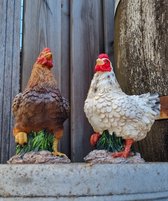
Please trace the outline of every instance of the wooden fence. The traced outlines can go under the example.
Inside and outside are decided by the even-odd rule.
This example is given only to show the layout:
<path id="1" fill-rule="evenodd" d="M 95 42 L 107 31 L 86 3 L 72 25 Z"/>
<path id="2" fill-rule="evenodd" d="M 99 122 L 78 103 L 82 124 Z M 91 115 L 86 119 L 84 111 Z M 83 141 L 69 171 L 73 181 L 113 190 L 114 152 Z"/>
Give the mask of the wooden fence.
<path id="1" fill-rule="evenodd" d="M 114 16 L 113 12 L 114 4 L 113 0 L 33 0 L 24 0 L 23 38 L 22 51 L 22 56 L 20 61 L 20 47 L 19 43 L 20 35 L 20 19 L 21 1 L 17 0 L 13 1 L 9 0 L 0 0 L 0 90 L 0 145 L 0 149 L 1 153 L 0 158 L 1 163 L 5 163 L 8 158 L 14 153 L 15 149 L 14 139 L 12 135 L 12 129 L 13 121 L 11 111 L 11 103 L 13 98 L 19 91 L 24 89 L 29 78 L 33 63 L 41 50 L 45 47 L 50 47 L 54 56 L 54 68 L 53 70 L 58 81 L 59 87 L 63 95 L 70 101 L 71 107 L 71 117 L 65 124 L 65 133 L 60 146 L 62 151 L 66 153 L 74 161 L 82 161 L 83 157 L 88 153 L 91 148 L 89 144 L 89 136 L 93 132 L 84 114 L 83 109 L 84 101 L 86 97 L 90 81 L 93 75 L 93 68 L 95 64 L 95 60 L 100 52 L 105 52 L 109 54 L 112 60 L 113 50 L 113 20 Z"/>
<path id="2" fill-rule="evenodd" d="M 20 1 L 14 1 L 0 0 L 0 154 L 0 161 L 5 163 L 9 156 L 14 153 L 14 140 L 12 136 L 12 125 L 13 121 L 11 113 L 11 104 L 13 97 L 19 92 L 20 68 L 19 56 L 20 54 L 19 42 L 20 20 Z"/>
<path id="3" fill-rule="evenodd" d="M 62 93 L 69 101 L 71 105 L 71 115 L 69 119 L 65 124 L 64 135 L 60 145 L 61 151 L 65 152 L 74 161 L 82 161 L 84 156 L 92 149 L 89 143 L 90 135 L 93 131 L 86 118 L 83 109 L 84 103 L 93 74 L 93 68 L 97 57 L 100 52 L 104 52 L 108 53 L 113 62 L 113 44 L 114 0 L 24 0 L 23 25 L 23 38 L 21 56 L 20 55 L 20 30 L 21 0 L 0 0 L 0 108 L 0 162 L 5 163 L 10 156 L 14 154 L 15 150 L 15 144 L 12 134 L 13 120 L 11 112 L 11 104 L 14 97 L 20 90 L 24 90 L 30 75 L 33 63 L 41 50 L 45 47 L 50 47 L 54 56 L 54 66 L 53 70 Z M 167 0 L 156 0 L 152 1 L 138 0 L 119 0 L 115 2 L 120 2 L 115 19 L 115 49 L 116 67 L 115 71 L 122 88 L 129 94 L 137 94 L 157 91 L 162 96 L 167 94 L 167 43 L 168 40 L 166 31 L 167 25 Z M 146 139 L 136 145 L 136 147 L 147 161 L 168 161 L 167 136 L 167 128 L 168 120 L 163 120 L 155 123 L 152 130 Z M 150 35 L 152 32 L 157 34 Z M 151 47 L 153 52 L 151 55 Z"/>

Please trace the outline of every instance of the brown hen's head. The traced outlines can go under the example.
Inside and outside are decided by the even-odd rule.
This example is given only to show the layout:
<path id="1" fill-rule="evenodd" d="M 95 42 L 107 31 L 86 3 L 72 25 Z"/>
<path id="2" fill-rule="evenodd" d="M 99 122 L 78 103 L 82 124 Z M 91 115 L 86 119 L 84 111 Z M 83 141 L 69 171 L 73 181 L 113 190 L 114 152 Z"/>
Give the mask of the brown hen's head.
<path id="1" fill-rule="evenodd" d="M 43 66 L 44 67 L 50 68 L 49 69 L 53 67 L 53 62 L 51 50 L 48 48 L 44 48 L 40 54 L 36 61 L 36 64 L 39 64 Z"/>

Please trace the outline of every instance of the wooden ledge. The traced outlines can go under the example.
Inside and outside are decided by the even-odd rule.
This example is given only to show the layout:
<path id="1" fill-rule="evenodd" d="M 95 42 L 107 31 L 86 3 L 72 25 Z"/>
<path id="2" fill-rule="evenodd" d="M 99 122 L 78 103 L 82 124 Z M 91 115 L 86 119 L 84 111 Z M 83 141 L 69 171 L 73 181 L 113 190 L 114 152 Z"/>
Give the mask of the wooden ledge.
<path id="1" fill-rule="evenodd" d="M 161 106 L 160 117 L 159 119 L 161 120 L 162 119 L 168 119 L 168 96 L 164 96 L 160 97 L 160 102 Z"/>

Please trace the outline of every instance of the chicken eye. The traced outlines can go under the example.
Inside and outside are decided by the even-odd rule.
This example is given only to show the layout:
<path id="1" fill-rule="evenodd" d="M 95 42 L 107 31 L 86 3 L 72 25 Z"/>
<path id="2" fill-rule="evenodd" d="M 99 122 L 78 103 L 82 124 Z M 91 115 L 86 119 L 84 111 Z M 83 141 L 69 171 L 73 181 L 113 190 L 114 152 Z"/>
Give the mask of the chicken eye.
<path id="1" fill-rule="evenodd" d="M 94 92 L 97 92 L 97 88 L 94 88 Z"/>
<path id="2" fill-rule="evenodd" d="M 107 78 L 110 79 L 110 75 L 108 75 Z"/>

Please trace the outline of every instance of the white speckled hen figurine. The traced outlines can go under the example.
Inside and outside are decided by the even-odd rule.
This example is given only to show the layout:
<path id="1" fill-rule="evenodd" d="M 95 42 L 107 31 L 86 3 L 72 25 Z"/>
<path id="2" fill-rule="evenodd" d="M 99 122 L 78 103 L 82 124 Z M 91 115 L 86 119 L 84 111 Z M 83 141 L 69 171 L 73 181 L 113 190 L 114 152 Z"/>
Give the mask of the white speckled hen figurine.
<path id="1" fill-rule="evenodd" d="M 155 120 L 160 114 L 160 106 L 158 94 L 152 94 L 148 93 L 140 95 L 128 95 L 123 92 L 120 87 L 117 81 L 113 70 L 112 65 L 107 54 L 100 54 L 97 60 L 96 59 L 95 73 L 92 81 L 90 87 L 86 101 L 85 100 L 84 110 L 89 121 L 93 128 L 96 133 L 91 136 L 91 143 L 94 144 L 99 138 L 102 133 L 106 130 L 111 134 L 115 133 L 117 137 L 122 137 L 125 141 L 125 145 L 124 150 L 112 154 L 113 157 L 123 157 L 127 158 L 130 154 L 130 149 L 132 145 L 135 141 L 139 141 L 145 138 L 147 134 L 150 130 Z"/>

